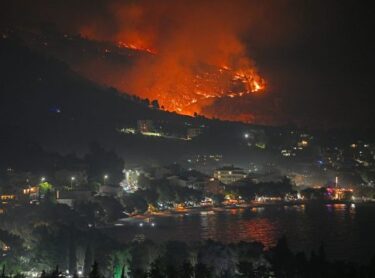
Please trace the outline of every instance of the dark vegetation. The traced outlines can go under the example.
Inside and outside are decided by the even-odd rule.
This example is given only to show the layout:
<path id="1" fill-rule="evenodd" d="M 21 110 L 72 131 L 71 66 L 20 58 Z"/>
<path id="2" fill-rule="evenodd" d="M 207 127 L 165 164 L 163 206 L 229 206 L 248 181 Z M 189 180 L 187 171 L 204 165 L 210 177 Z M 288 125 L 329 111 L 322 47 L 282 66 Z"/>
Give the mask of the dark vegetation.
<path id="1" fill-rule="evenodd" d="M 54 248 L 61 248 L 62 244 L 43 243 L 50 248 L 45 249 L 44 253 L 37 253 L 38 260 L 33 259 L 34 271 L 39 272 L 39 277 L 68 277 L 68 272 L 74 277 L 110 277 L 121 278 L 125 277 L 144 278 L 168 277 L 173 278 L 256 277 L 281 277 L 285 278 L 310 277 L 358 277 L 369 278 L 375 276 L 375 258 L 368 264 L 359 265 L 342 261 L 331 261 L 326 257 L 324 244 L 307 256 L 304 252 L 295 253 L 290 250 L 285 237 L 281 238 L 276 246 L 264 252 L 262 244 L 255 242 L 250 243 L 244 242 L 225 244 L 209 240 L 207 241 L 188 244 L 177 241 L 158 243 L 150 241 L 136 241 L 120 246 L 110 242 L 106 241 L 113 249 L 98 250 L 99 246 L 96 240 L 103 240 L 102 237 L 91 235 L 91 239 L 81 255 L 76 254 L 80 238 L 72 232 L 69 235 L 69 243 L 66 247 L 66 260 L 61 252 L 58 260 L 54 259 L 56 255 Z M 15 268 L 11 261 L 7 260 L 1 263 L 2 269 L 1 278 L 12 277 L 25 277 L 20 274 L 21 266 Z M 76 268 L 78 260 L 84 267 Z M 47 237 L 45 241 L 52 239 Z"/>

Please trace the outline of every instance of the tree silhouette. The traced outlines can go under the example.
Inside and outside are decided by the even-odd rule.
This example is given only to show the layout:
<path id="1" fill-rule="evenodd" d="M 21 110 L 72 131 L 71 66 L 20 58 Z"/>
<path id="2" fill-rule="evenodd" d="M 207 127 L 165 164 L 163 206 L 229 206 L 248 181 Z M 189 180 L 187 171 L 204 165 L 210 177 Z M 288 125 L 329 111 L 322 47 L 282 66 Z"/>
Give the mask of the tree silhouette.
<path id="1" fill-rule="evenodd" d="M 121 275 L 120 277 L 123 278 L 125 278 L 125 264 L 122 268 Z"/>
<path id="2" fill-rule="evenodd" d="M 286 237 L 284 236 L 280 238 L 277 244 L 272 250 L 273 255 L 271 259 L 271 263 L 273 264 L 277 276 L 284 277 L 288 277 L 292 276 L 291 272 L 293 271 L 294 258 L 293 254 L 289 248 Z"/>
<path id="3" fill-rule="evenodd" d="M 69 273 L 76 273 L 77 271 L 77 263 L 76 250 L 75 239 L 73 233 L 71 233 L 69 245 Z"/>
<path id="4" fill-rule="evenodd" d="M 251 262 L 245 261 L 240 261 L 237 267 L 238 267 L 238 270 L 240 277 L 245 277 L 250 278 L 255 277 L 254 275 L 254 271 L 253 264 Z"/>
<path id="5" fill-rule="evenodd" d="M 190 262 L 189 261 L 185 261 L 180 268 L 180 272 L 179 277 L 184 278 L 189 278 L 193 277 L 194 273 L 194 268 Z"/>
<path id="6" fill-rule="evenodd" d="M 93 263 L 93 260 L 92 249 L 89 243 L 86 248 L 84 260 L 84 273 L 86 276 L 89 272 L 90 274 L 91 267 Z"/>
<path id="7" fill-rule="evenodd" d="M 152 264 L 149 272 L 149 277 L 152 278 L 164 278 L 165 276 L 165 274 L 163 270 L 162 265 L 160 258 L 154 260 Z"/>
<path id="8" fill-rule="evenodd" d="M 1 278 L 6 278 L 5 271 L 5 264 L 3 264 L 2 269 Z"/>
<path id="9" fill-rule="evenodd" d="M 156 109 L 160 109 L 160 107 L 158 101 L 159 100 L 153 100 L 151 103 L 152 108 Z"/>
<path id="10" fill-rule="evenodd" d="M 194 270 L 195 278 L 211 278 L 212 276 L 212 274 L 209 268 L 205 265 L 201 263 L 197 263 Z"/>
<path id="11" fill-rule="evenodd" d="M 92 269 L 89 275 L 89 278 L 102 278 L 102 277 L 99 270 L 99 266 L 97 262 L 95 261 L 93 265 L 92 264 Z"/>
<path id="12" fill-rule="evenodd" d="M 57 265 L 55 269 L 51 274 L 50 277 L 53 278 L 58 278 L 61 274 L 60 270 L 59 272 L 59 268 Z"/>

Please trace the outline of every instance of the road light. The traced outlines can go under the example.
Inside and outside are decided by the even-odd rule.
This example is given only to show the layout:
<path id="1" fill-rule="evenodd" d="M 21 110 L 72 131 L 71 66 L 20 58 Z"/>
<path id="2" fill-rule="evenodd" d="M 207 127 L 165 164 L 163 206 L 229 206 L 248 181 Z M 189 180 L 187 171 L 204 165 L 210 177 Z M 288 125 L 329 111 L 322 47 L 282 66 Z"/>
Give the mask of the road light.
<path id="1" fill-rule="evenodd" d="M 46 178 L 45 177 L 41 177 L 41 182 L 45 182 Z"/>
<path id="2" fill-rule="evenodd" d="M 73 175 L 71 178 L 71 189 L 73 186 L 73 182 L 75 181 L 75 177 Z"/>
<path id="3" fill-rule="evenodd" d="M 106 175 L 108 174 L 104 175 L 103 180 L 103 185 L 105 185 L 105 181 L 108 179 L 108 175 Z"/>
<path id="4" fill-rule="evenodd" d="M 248 139 L 249 138 L 249 134 L 247 133 L 245 133 L 244 136 L 245 139 Z"/>

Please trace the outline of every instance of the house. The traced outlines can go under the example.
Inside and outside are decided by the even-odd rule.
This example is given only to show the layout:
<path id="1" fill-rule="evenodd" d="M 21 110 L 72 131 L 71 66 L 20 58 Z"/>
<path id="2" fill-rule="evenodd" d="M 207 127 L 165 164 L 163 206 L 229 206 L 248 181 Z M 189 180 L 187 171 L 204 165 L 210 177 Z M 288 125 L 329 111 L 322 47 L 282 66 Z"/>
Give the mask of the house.
<path id="1" fill-rule="evenodd" d="M 87 202 L 91 200 L 93 196 L 93 192 L 86 190 L 79 190 L 75 191 L 57 191 L 56 194 L 56 199 L 57 203 L 62 204 L 68 205 L 69 207 L 73 207 L 77 203 L 82 203 Z"/>
<path id="2" fill-rule="evenodd" d="M 214 172 L 214 178 L 227 185 L 235 182 L 239 180 L 243 179 L 247 177 L 247 174 L 245 170 L 240 168 L 234 167 L 233 165 L 231 166 L 227 166 L 220 168 L 216 169 Z"/>

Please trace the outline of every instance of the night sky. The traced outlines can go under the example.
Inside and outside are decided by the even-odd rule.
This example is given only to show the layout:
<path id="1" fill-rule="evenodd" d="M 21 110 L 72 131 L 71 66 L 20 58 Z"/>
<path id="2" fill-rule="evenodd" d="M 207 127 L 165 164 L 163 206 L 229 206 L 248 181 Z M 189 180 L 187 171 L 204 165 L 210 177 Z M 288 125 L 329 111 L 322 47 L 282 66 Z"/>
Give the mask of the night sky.
<path id="1" fill-rule="evenodd" d="M 184 73 L 190 76 L 191 72 L 176 66 L 177 62 L 190 68 L 200 62 L 218 64 L 223 56 L 223 61 L 245 60 L 266 83 L 266 89 L 259 95 L 251 94 L 233 98 L 219 98 L 199 108 L 201 113 L 225 119 L 241 119 L 241 115 L 252 114 L 251 121 L 257 123 L 275 124 L 296 123 L 304 126 L 331 127 L 373 127 L 374 112 L 373 105 L 374 101 L 373 76 L 374 72 L 373 13 L 369 6 L 353 1 L 309 1 L 291 0 L 269 1 L 123 1 L 111 0 L 25 1 L 1 1 L 1 26 L 37 29 L 52 24 L 61 32 L 80 34 L 92 40 L 117 42 L 124 40 L 138 43 L 142 48 L 155 49 L 168 58 L 156 60 L 155 65 L 177 72 L 172 78 L 184 78 Z M 154 78 L 156 72 L 143 61 L 138 63 L 138 69 L 127 74 L 135 80 L 133 84 L 119 82 L 120 76 L 110 84 L 124 91 L 133 91 L 143 97 L 149 97 L 138 84 L 154 83 L 167 78 L 164 74 L 158 79 L 136 80 L 142 72 Z M 171 84 L 164 82 L 161 91 Z"/>

